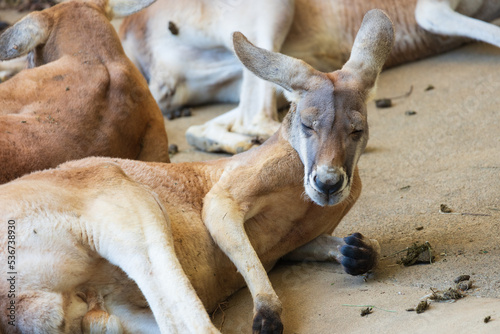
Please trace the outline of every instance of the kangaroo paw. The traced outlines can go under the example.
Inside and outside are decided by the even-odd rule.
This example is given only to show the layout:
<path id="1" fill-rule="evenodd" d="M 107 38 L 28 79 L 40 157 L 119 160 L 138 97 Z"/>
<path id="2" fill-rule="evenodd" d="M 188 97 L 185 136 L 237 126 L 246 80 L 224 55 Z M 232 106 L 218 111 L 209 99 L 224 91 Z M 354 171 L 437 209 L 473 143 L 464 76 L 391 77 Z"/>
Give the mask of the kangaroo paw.
<path id="1" fill-rule="evenodd" d="M 380 253 L 380 248 L 378 242 L 375 240 L 365 238 L 361 233 L 355 233 L 343 239 L 346 244 L 339 249 L 342 255 L 341 264 L 346 272 L 351 275 L 360 275 L 365 273 L 374 268 L 377 264 Z"/>

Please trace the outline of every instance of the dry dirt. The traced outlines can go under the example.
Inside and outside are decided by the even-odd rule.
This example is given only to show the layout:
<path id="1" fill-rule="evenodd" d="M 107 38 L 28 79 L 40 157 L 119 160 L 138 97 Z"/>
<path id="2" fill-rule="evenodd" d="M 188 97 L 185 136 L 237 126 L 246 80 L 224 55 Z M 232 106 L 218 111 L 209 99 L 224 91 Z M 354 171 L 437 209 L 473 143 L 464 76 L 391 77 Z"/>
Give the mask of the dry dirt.
<path id="1" fill-rule="evenodd" d="M 359 164 L 363 185 L 362 197 L 333 234 L 344 237 L 353 232 L 359 232 L 380 241 L 383 256 L 390 255 L 417 242 L 430 242 L 437 258 L 434 264 L 404 267 L 395 263 L 403 254 L 381 260 L 379 267 L 366 279 L 346 275 L 338 264 L 330 263 L 282 263 L 270 273 L 271 280 L 284 305 L 283 320 L 286 333 L 500 333 L 500 49 L 477 43 L 447 54 L 386 71 L 382 74 L 376 98 L 400 96 L 414 86 L 410 97 L 395 100 L 392 109 L 377 109 L 372 101 L 369 106 L 370 142 Z M 211 106 L 193 110 L 193 117 L 166 122 L 170 142 L 179 145 L 180 153 L 172 158 L 174 162 L 211 159 L 217 156 L 196 151 L 187 145 L 183 134 L 188 124 L 199 124 L 227 110 L 233 106 Z M 214 321 L 219 327 L 224 317 L 223 333 L 251 333 L 252 303 L 248 289 L 243 289 L 231 298 L 224 313 L 218 312 Z M 446 289 L 453 285 L 453 278 L 463 274 L 470 274 L 474 285 L 465 298 L 454 303 L 433 303 L 425 313 L 406 312 L 407 308 L 413 307 L 433 289 Z M 373 314 L 360 317 L 361 308 L 344 305 L 374 305 Z M 440 214 L 440 204 L 446 204 L 457 214 Z M 404 113 L 410 110 L 417 112 L 410 117 Z M 484 323 L 485 316 L 491 316 L 492 321 Z M 434 86 L 433 90 L 425 90 L 430 85 Z"/>

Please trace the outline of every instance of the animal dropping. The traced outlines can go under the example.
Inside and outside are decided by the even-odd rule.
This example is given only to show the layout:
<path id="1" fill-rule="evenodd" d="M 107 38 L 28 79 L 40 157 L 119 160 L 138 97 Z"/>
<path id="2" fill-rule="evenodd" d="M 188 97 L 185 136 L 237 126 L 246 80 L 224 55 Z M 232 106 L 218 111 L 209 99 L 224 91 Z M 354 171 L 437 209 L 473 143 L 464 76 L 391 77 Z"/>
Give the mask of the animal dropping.
<path id="1" fill-rule="evenodd" d="M 458 276 L 458 277 L 454 279 L 454 282 L 458 284 L 459 283 L 463 281 L 466 281 L 470 279 L 470 275 L 462 275 Z"/>
<path id="2" fill-rule="evenodd" d="M 373 309 L 372 307 L 368 307 L 366 308 L 361 310 L 360 315 L 363 317 L 368 315 L 372 313 L 373 313 Z"/>
<path id="3" fill-rule="evenodd" d="M 432 248 L 429 242 L 425 242 L 424 244 L 419 245 L 415 243 L 410 247 L 407 248 L 407 252 L 406 256 L 400 259 L 397 263 L 405 266 L 409 266 L 420 263 L 427 263 L 432 264 L 434 257 L 432 253 Z"/>
<path id="4" fill-rule="evenodd" d="M 469 290 L 472 286 L 472 282 L 468 280 L 466 280 L 457 284 L 456 288 L 461 291 L 465 291 Z"/>
<path id="5" fill-rule="evenodd" d="M 423 300 L 419 302 L 419 303 L 415 309 L 416 313 L 419 314 L 425 312 L 429 307 L 429 302 L 428 304 L 427 300 Z"/>
<path id="6" fill-rule="evenodd" d="M 379 99 L 375 100 L 375 104 L 377 108 L 388 108 L 392 107 L 392 100 L 387 98 L 383 98 L 385 99 Z"/>
<path id="7" fill-rule="evenodd" d="M 449 289 L 443 292 L 444 291 L 435 291 L 431 288 L 432 294 L 429 298 L 432 300 L 439 301 L 447 301 L 460 299 L 466 296 L 463 294 L 458 290 L 453 288 L 449 288 Z"/>

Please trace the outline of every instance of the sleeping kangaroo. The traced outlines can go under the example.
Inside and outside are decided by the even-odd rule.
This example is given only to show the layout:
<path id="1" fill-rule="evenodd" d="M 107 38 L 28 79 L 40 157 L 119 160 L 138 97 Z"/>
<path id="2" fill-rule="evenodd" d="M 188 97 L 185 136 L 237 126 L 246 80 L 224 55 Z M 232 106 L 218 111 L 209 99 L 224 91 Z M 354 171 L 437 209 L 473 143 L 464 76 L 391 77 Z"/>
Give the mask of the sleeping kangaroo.
<path id="1" fill-rule="evenodd" d="M 381 10 L 372 10 L 366 14 L 355 41 L 350 58 L 340 71 L 324 73 L 314 69 L 303 61 L 255 47 L 240 32 L 233 35 L 235 52 L 244 66 L 261 78 L 282 86 L 292 105 L 280 129 L 263 145 L 233 157 L 207 162 L 168 164 L 104 158 L 93 158 L 65 163 L 58 168 L 35 173 L 0 186 L 0 220 L 3 231 L 0 235 L 0 262 L 16 261 L 11 266 L 15 297 L 0 299 L 0 329 L 7 333 L 88 333 L 218 333 L 206 313 L 241 287 L 248 286 L 254 302 L 253 333 L 282 333 L 281 303 L 266 274 L 282 256 L 292 260 L 311 259 L 340 262 L 348 274 L 363 274 L 375 266 L 380 251 L 377 242 L 356 233 L 342 240 L 330 235 L 359 197 L 362 187 L 356 164 L 368 141 L 368 129 L 366 102 L 393 44 L 394 34 L 392 22 Z M 12 287 L 8 281 L 0 279 L 0 294 L 5 297 Z M 5 312 L 12 304 L 15 310 L 14 314 Z"/>
<path id="2" fill-rule="evenodd" d="M 151 4 L 154 0 L 88 0 L 84 1 L 67 1 L 40 12 L 32 12 L 0 35 L 0 60 L 8 60 L 28 55 L 28 67 L 9 80 L 0 84 L 0 184 L 4 183 L 31 172 L 55 167 L 63 162 L 93 156 L 103 156 L 161 162 L 169 162 L 167 136 L 162 115 L 141 74 L 126 56 L 116 32 L 110 22 L 111 18 L 129 15 Z"/>
<path id="3" fill-rule="evenodd" d="M 278 129 L 277 98 L 274 85 L 259 79 L 249 71 L 244 69 L 233 55 L 230 37 L 232 31 L 241 31 L 260 47 L 304 60 L 318 70 L 329 72 L 340 68 L 348 58 L 356 33 L 357 24 L 368 10 L 378 8 L 387 12 L 395 24 L 395 44 L 385 66 L 393 66 L 447 51 L 464 43 L 468 37 L 500 46 L 500 28 L 489 22 L 500 18 L 500 1 L 496 0 L 284 0 L 277 1 L 259 0 L 182 0 L 159 0 L 150 7 L 126 19 L 121 27 L 120 34 L 126 53 L 146 77 L 153 95 L 164 113 L 171 113 L 181 107 L 217 102 L 240 102 L 236 108 L 204 124 L 190 127 L 186 134 L 189 143 L 202 150 L 235 153 L 246 150 L 256 145 L 255 137 L 266 140 Z"/>

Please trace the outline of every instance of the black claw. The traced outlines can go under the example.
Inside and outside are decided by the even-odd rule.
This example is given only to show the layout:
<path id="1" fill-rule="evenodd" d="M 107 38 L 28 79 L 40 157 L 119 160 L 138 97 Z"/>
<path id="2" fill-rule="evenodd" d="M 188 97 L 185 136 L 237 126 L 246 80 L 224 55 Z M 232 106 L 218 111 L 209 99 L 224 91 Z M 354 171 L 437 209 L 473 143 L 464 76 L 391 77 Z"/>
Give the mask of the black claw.
<path id="1" fill-rule="evenodd" d="M 349 245 L 345 245 L 341 247 L 340 251 L 342 255 L 349 258 L 360 259 L 368 259 L 371 257 L 372 253 L 373 252 L 368 249 L 363 247 L 358 247 Z"/>
<path id="2" fill-rule="evenodd" d="M 283 334 L 283 326 L 280 317 L 278 313 L 265 308 L 259 310 L 254 317 L 252 329 L 254 334 Z"/>
<path id="3" fill-rule="evenodd" d="M 169 119 L 170 120 L 183 117 L 189 117 L 193 114 L 192 113 L 190 108 L 179 108 L 177 109 L 168 111 L 166 110 L 162 110 L 163 115 Z"/>
<path id="4" fill-rule="evenodd" d="M 182 111 L 181 109 L 177 109 L 172 113 L 174 114 L 174 118 L 180 118 L 182 115 Z"/>
<path id="5" fill-rule="evenodd" d="M 341 261 L 345 271 L 349 274 L 352 275 L 358 275 L 366 273 L 369 269 L 369 262 L 366 260 L 358 260 L 350 258 L 344 257 Z"/>
<path id="6" fill-rule="evenodd" d="M 353 233 L 351 236 L 356 238 L 359 239 L 363 239 L 364 237 L 361 233 L 357 232 Z"/>
<path id="7" fill-rule="evenodd" d="M 358 247 L 362 247 L 366 246 L 365 242 L 363 241 L 364 237 L 359 233 L 355 233 L 350 236 L 344 238 L 344 243 L 345 241 L 347 245 L 357 246 Z"/>

